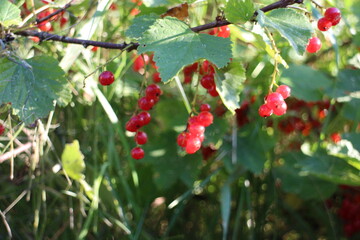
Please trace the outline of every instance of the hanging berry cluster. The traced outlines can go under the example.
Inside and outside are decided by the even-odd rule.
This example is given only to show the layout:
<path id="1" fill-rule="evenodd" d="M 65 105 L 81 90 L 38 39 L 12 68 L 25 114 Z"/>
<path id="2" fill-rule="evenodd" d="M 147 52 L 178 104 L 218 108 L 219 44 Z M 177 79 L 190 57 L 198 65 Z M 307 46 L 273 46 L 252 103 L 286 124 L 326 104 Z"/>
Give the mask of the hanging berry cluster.
<path id="1" fill-rule="evenodd" d="M 155 84 L 150 84 L 145 90 L 145 96 L 141 97 L 138 101 L 138 107 L 144 111 L 130 118 L 125 127 L 127 131 L 136 132 L 135 137 L 135 142 L 139 145 L 144 145 L 147 141 L 147 135 L 144 131 L 139 131 L 140 128 L 148 124 L 151 119 L 151 115 L 147 111 L 151 110 L 158 101 L 162 92 L 159 86 Z M 137 146 L 131 150 L 131 154 L 132 158 L 137 159 L 142 159 L 144 156 L 144 152 L 141 147 Z"/>
<path id="2" fill-rule="evenodd" d="M 350 237 L 360 232 L 360 193 L 358 193 L 359 189 L 358 187 L 354 187 L 342 185 L 341 187 L 344 191 L 343 195 L 343 199 L 340 207 L 338 210 L 338 214 L 341 219 L 343 222 L 343 228 L 344 234 L 348 237 Z"/>
<path id="3" fill-rule="evenodd" d="M 280 85 L 275 92 L 268 94 L 265 99 L 265 104 L 261 105 L 258 111 L 260 116 L 263 117 L 267 117 L 273 114 L 280 116 L 286 113 L 287 109 L 287 105 L 284 100 L 290 96 L 291 88 L 285 85 Z"/>
<path id="4" fill-rule="evenodd" d="M 339 9 L 337 8 L 327 8 L 325 12 L 324 17 L 319 19 L 317 25 L 318 29 L 321 31 L 325 31 L 329 30 L 332 26 L 335 26 L 340 22 L 341 18 L 341 13 Z M 320 39 L 316 37 L 312 37 L 311 39 L 310 37 L 308 44 L 306 48 L 307 52 L 312 53 L 314 53 L 320 50 L 322 45 Z"/>
<path id="5" fill-rule="evenodd" d="M 207 127 L 213 123 L 213 116 L 210 112 L 210 105 L 206 104 L 202 104 L 200 108 L 201 112 L 197 115 L 193 116 L 188 119 L 187 129 L 183 132 L 179 134 L 177 140 L 177 144 L 181 147 L 183 147 L 188 154 L 192 154 L 198 151 L 201 147 L 202 142 L 204 141 L 205 135 L 204 136 L 205 131 L 205 127 Z"/>

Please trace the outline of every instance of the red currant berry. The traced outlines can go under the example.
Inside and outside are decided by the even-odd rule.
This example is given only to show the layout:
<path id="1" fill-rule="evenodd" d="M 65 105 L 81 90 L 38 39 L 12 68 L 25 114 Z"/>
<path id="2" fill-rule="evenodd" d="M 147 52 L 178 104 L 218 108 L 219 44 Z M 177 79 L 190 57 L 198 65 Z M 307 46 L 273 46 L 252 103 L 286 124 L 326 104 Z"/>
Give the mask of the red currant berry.
<path id="1" fill-rule="evenodd" d="M 192 80 L 192 75 L 184 75 L 184 84 L 190 84 Z"/>
<path id="2" fill-rule="evenodd" d="M 219 37 L 228 38 L 230 35 L 230 30 L 229 26 L 225 25 L 227 26 L 224 26 L 220 27 L 219 31 L 217 36 Z"/>
<path id="3" fill-rule="evenodd" d="M 332 21 L 332 26 L 334 26 L 338 25 L 341 19 L 340 17 L 338 20 L 336 20 Z"/>
<path id="4" fill-rule="evenodd" d="M 155 72 L 152 76 L 153 81 L 154 83 L 158 83 L 162 81 L 161 80 L 160 73 L 159 72 Z"/>
<path id="5" fill-rule="evenodd" d="M 190 133 L 196 136 L 197 136 L 204 133 L 205 131 L 205 127 L 203 125 L 197 124 L 190 124 L 188 129 Z"/>
<path id="6" fill-rule="evenodd" d="M 317 25 L 319 30 L 322 31 L 327 31 L 332 25 L 332 21 L 329 20 L 325 18 L 322 18 L 318 20 L 318 24 Z"/>
<path id="7" fill-rule="evenodd" d="M 100 84 L 104 86 L 112 84 L 114 81 L 114 76 L 112 72 L 109 71 L 106 71 L 102 72 L 99 76 L 99 80 Z"/>
<path id="8" fill-rule="evenodd" d="M 216 87 L 214 84 L 212 87 L 208 89 L 208 93 L 213 97 L 215 97 L 219 96 L 219 94 L 216 89 Z"/>
<path id="9" fill-rule="evenodd" d="M 195 124 L 199 124 L 199 121 L 198 116 L 193 116 L 188 119 L 188 124 L 191 125 Z"/>
<path id="10" fill-rule="evenodd" d="M 200 82 L 202 86 L 206 89 L 209 89 L 215 85 L 214 76 L 215 75 L 210 74 L 206 74 L 208 75 L 204 75 L 201 79 Z"/>
<path id="11" fill-rule="evenodd" d="M 342 139 L 340 134 L 338 133 L 332 133 L 334 134 L 330 134 L 332 135 L 330 136 L 332 141 L 335 143 L 337 143 Z"/>
<path id="12" fill-rule="evenodd" d="M 154 99 L 152 98 L 147 97 L 143 97 L 138 100 L 138 105 L 140 108 L 141 109 L 145 111 L 151 110 L 155 103 Z"/>
<path id="13" fill-rule="evenodd" d="M 0 124 L 0 135 L 2 135 L 4 133 L 5 129 L 4 125 L 2 124 Z"/>
<path id="14" fill-rule="evenodd" d="M 192 154 L 199 150 L 201 146 L 201 142 L 199 138 L 200 137 L 194 137 L 192 136 L 188 138 L 187 141 L 186 145 L 185 150 L 188 154 Z"/>
<path id="15" fill-rule="evenodd" d="M 135 136 L 135 141 L 136 143 L 141 145 L 146 143 L 148 138 L 146 133 L 142 131 L 138 131 Z"/>
<path id="16" fill-rule="evenodd" d="M 268 117 L 272 115 L 273 111 L 267 104 L 264 104 L 260 106 L 258 110 L 259 115 L 262 117 Z"/>
<path id="17" fill-rule="evenodd" d="M 38 28 L 42 31 L 48 32 L 49 31 L 52 29 L 52 26 L 50 22 L 46 21 L 41 23 L 38 25 Z"/>
<path id="18" fill-rule="evenodd" d="M 134 116 L 130 118 L 128 122 L 127 122 L 125 127 L 127 131 L 134 132 L 135 132 L 142 126 L 139 120 L 141 119 L 137 116 Z"/>
<path id="19" fill-rule="evenodd" d="M 337 8 L 327 8 L 325 12 L 324 17 L 333 23 L 332 25 L 335 26 L 340 20 L 341 18 L 341 13 L 339 9 Z M 336 24 L 334 25 L 334 21 Z"/>
<path id="20" fill-rule="evenodd" d="M 159 86 L 155 84 L 150 84 L 152 85 L 147 86 L 146 91 L 145 89 L 146 96 L 150 98 L 154 98 L 161 95 L 162 92 Z"/>
<path id="21" fill-rule="evenodd" d="M 200 69 L 199 72 L 201 75 L 208 74 L 213 74 L 215 73 L 215 69 L 214 68 L 209 61 L 205 60 L 202 64 Z"/>
<path id="22" fill-rule="evenodd" d="M 285 99 L 289 97 L 291 92 L 291 90 L 289 86 L 285 85 L 280 85 L 276 90 L 276 92 L 280 93 L 282 95 L 283 99 Z"/>
<path id="23" fill-rule="evenodd" d="M 280 116 L 286 113 L 287 109 L 287 105 L 284 101 L 279 104 L 277 105 L 276 106 L 273 110 L 273 113 L 276 115 Z"/>
<path id="24" fill-rule="evenodd" d="M 92 52 L 96 52 L 98 50 L 98 46 L 93 46 L 91 49 Z"/>
<path id="25" fill-rule="evenodd" d="M 144 54 L 143 56 L 140 55 L 136 57 L 136 58 L 133 64 L 133 67 L 132 67 L 135 72 L 139 72 L 140 70 L 144 68 L 145 64 L 147 64 L 149 60 L 149 59 L 148 55 Z"/>
<path id="26" fill-rule="evenodd" d="M 142 112 L 137 115 L 138 117 L 138 121 L 140 126 L 144 126 L 150 123 L 151 119 L 151 117 L 150 113 L 146 112 Z"/>
<path id="27" fill-rule="evenodd" d="M 279 105 L 283 103 L 281 102 L 284 102 L 284 99 L 281 94 L 277 92 L 272 92 L 274 93 L 270 93 L 266 98 L 266 102 L 268 106 L 269 107 L 274 110 L 278 104 Z"/>
<path id="28" fill-rule="evenodd" d="M 306 49 L 309 53 L 314 53 L 320 50 L 322 45 L 320 39 L 316 37 L 311 37 L 313 38 L 310 38 L 307 46 Z"/>
<path id="29" fill-rule="evenodd" d="M 213 122 L 213 116 L 210 112 L 206 111 L 202 111 L 198 116 L 198 123 L 204 126 L 205 127 L 206 127 L 212 124 Z"/>
<path id="30" fill-rule="evenodd" d="M 202 104 L 200 107 L 200 111 L 210 111 L 211 107 L 209 104 Z"/>
<path id="31" fill-rule="evenodd" d="M 186 147 L 187 137 L 187 136 L 186 132 L 183 132 L 179 134 L 177 138 L 177 144 L 181 147 Z"/>
<path id="32" fill-rule="evenodd" d="M 132 158 L 138 160 L 143 158 L 144 156 L 144 151 L 143 149 L 139 147 L 136 147 L 131 150 L 131 154 Z"/>

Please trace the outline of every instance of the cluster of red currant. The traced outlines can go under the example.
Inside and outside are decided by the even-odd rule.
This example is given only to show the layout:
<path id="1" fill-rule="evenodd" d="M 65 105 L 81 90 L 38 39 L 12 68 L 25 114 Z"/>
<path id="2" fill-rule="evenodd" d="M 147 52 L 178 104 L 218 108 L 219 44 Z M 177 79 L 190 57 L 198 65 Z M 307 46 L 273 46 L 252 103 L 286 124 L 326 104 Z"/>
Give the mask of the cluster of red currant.
<path id="1" fill-rule="evenodd" d="M 145 96 L 138 100 L 138 104 L 139 108 L 144 111 L 130 118 L 125 127 L 127 131 L 136 132 L 135 138 L 135 142 L 139 145 L 144 145 L 147 141 L 147 134 L 144 132 L 139 130 L 141 127 L 147 125 L 151 120 L 151 115 L 147 111 L 151 110 L 155 104 L 159 101 L 160 96 L 162 92 L 159 86 L 155 84 L 150 84 L 145 90 Z M 142 159 L 144 156 L 144 151 L 141 147 L 137 146 L 131 150 L 131 154 L 132 158 L 137 159 Z"/>
<path id="2" fill-rule="evenodd" d="M 205 128 L 213 123 L 213 116 L 210 112 L 210 104 L 203 104 L 199 107 L 201 112 L 197 115 L 193 116 L 188 119 L 187 129 L 183 132 L 178 135 L 177 140 L 177 144 L 181 147 L 185 148 L 185 150 L 188 154 L 192 154 L 198 151 L 201 147 L 202 142 L 203 142 L 205 137 L 204 132 L 205 134 Z"/>
<path id="3" fill-rule="evenodd" d="M 267 95 L 265 99 L 265 104 L 261 105 L 258 111 L 260 116 L 263 117 L 267 117 L 273 114 L 280 116 L 286 113 L 287 109 L 287 105 L 284 100 L 290 96 L 291 88 L 285 85 L 280 85 L 276 90 L 276 92 L 273 92 Z"/>
<path id="4" fill-rule="evenodd" d="M 344 224 L 343 227 L 344 232 L 347 237 L 350 237 L 355 234 L 359 232 L 360 232 L 360 193 L 358 193 L 359 189 L 349 186 L 341 186 L 341 188 L 345 191 L 343 199 L 340 207 L 338 210 L 338 214 L 341 219 L 342 219 Z"/>
<path id="5" fill-rule="evenodd" d="M 135 59 L 132 67 L 133 71 L 143 74 L 145 71 L 145 66 L 149 64 L 150 64 L 155 71 L 152 76 L 153 81 L 154 83 L 158 83 L 162 81 L 161 80 L 160 73 L 158 72 L 157 71 L 158 68 L 153 60 L 153 54 L 150 55 L 150 56 L 146 54 L 142 54 L 142 55 L 135 57 Z"/>
<path id="6" fill-rule="evenodd" d="M 326 31 L 332 27 L 333 26 L 335 26 L 340 22 L 341 18 L 341 13 L 339 9 L 337 8 L 327 8 L 325 12 L 324 17 L 319 19 L 317 25 L 319 30 L 322 31 Z M 313 38 L 310 38 L 307 46 L 306 49 L 309 53 L 314 53 L 320 50 L 322 44 L 321 43 L 320 39 L 316 37 L 311 37 Z"/>

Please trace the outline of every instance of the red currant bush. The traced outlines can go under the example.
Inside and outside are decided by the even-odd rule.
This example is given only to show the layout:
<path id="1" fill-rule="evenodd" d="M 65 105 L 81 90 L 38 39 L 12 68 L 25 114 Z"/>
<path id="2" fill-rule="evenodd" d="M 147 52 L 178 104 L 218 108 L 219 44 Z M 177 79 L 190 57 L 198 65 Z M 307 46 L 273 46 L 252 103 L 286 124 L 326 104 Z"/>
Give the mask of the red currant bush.
<path id="1" fill-rule="evenodd" d="M 104 86 L 112 84 L 114 81 L 114 76 L 112 72 L 110 71 L 106 71 L 102 72 L 99 76 L 99 80 L 100 84 Z"/>

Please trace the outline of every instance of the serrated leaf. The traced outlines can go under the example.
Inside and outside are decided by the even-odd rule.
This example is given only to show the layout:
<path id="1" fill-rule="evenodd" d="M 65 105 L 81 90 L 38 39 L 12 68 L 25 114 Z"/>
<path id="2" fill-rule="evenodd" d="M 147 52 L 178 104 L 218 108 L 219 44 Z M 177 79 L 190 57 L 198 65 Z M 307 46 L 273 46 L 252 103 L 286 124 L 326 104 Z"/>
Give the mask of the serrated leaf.
<path id="1" fill-rule="evenodd" d="M 240 101 L 240 94 L 243 88 L 243 82 L 246 80 L 245 71 L 241 63 L 236 63 L 232 62 L 226 70 L 224 74 L 224 80 L 219 80 L 221 79 L 216 78 L 216 84 L 217 90 L 222 101 L 227 108 L 235 115 L 235 109 L 240 107 L 239 103 Z"/>
<path id="2" fill-rule="evenodd" d="M 33 122 L 37 119 L 46 116 L 50 111 L 54 109 L 54 101 L 55 99 L 60 106 L 66 106 L 71 99 L 71 91 L 65 78 L 63 70 L 58 66 L 58 62 L 54 58 L 45 56 L 40 56 L 25 60 L 16 60 L 11 61 L 6 58 L 0 58 L 0 104 L 11 102 L 13 110 L 13 114 L 18 115 L 21 120 L 28 124 Z"/>
<path id="3" fill-rule="evenodd" d="M 7 0 L 0 0 L 0 25 L 3 25 L 4 27 L 8 27 L 12 25 L 16 25 L 20 23 L 21 23 L 21 18 L 20 14 L 21 12 L 19 8 L 15 5 L 11 3 Z"/>
<path id="4" fill-rule="evenodd" d="M 154 23 L 158 18 L 159 17 L 154 14 L 150 14 L 148 15 L 144 15 L 137 17 L 133 20 L 133 24 L 130 26 L 126 32 L 126 36 L 130 38 L 137 39 L 141 38 L 144 32 L 150 28 L 150 26 L 154 24 Z"/>
<path id="5" fill-rule="evenodd" d="M 292 96 L 307 101 L 315 101 L 322 100 L 325 89 L 329 88 L 332 85 L 332 81 L 326 75 L 307 66 L 303 65 L 292 65 L 288 69 L 284 70 L 280 81 L 285 84 L 291 87 L 292 91 Z"/>
<path id="6" fill-rule="evenodd" d="M 151 26 L 149 30 L 145 32 L 139 42 L 141 46 L 137 49 L 140 54 L 146 52 L 154 52 L 154 60 L 159 68 L 160 75 L 163 82 L 167 82 L 175 76 L 182 67 L 191 64 L 200 59 L 206 58 L 219 68 L 225 67 L 232 55 L 231 48 L 231 43 L 230 39 L 226 38 L 217 37 L 205 34 L 199 34 L 194 32 L 183 22 L 175 18 L 167 17 L 163 19 L 159 19 Z"/>
<path id="7" fill-rule="evenodd" d="M 251 19 L 254 14 L 255 10 L 253 3 L 251 0 L 229 0 L 226 5 L 225 10 L 225 15 L 227 19 L 231 22 L 236 23 L 240 22 L 243 23 Z"/>
<path id="8" fill-rule="evenodd" d="M 310 23 L 308 18 L 302 14 L 292 9 L 276 9 L 265 15 L 260 9 L 258 12 L 257 20 L 262 27 L 269 27 L 274 29 L 278 31 L 284 38 L 288 40 L 290 44 L 299 55 L 303 55 L 309 38 L 311 38 L 312 31 L 312 27 Z"/>
<path id="9" fill-rule="evenodd" d="M 80 146 L 78 140 L 75 140 L 71 143 L 65 144 L 65 147 L 61 156 L 62 166 L 64 170 L 68 176 L 75 180 L 79 180 L 84 178 L 83 172 L 85 168 L 84 156 L 80 150 Z"/>

